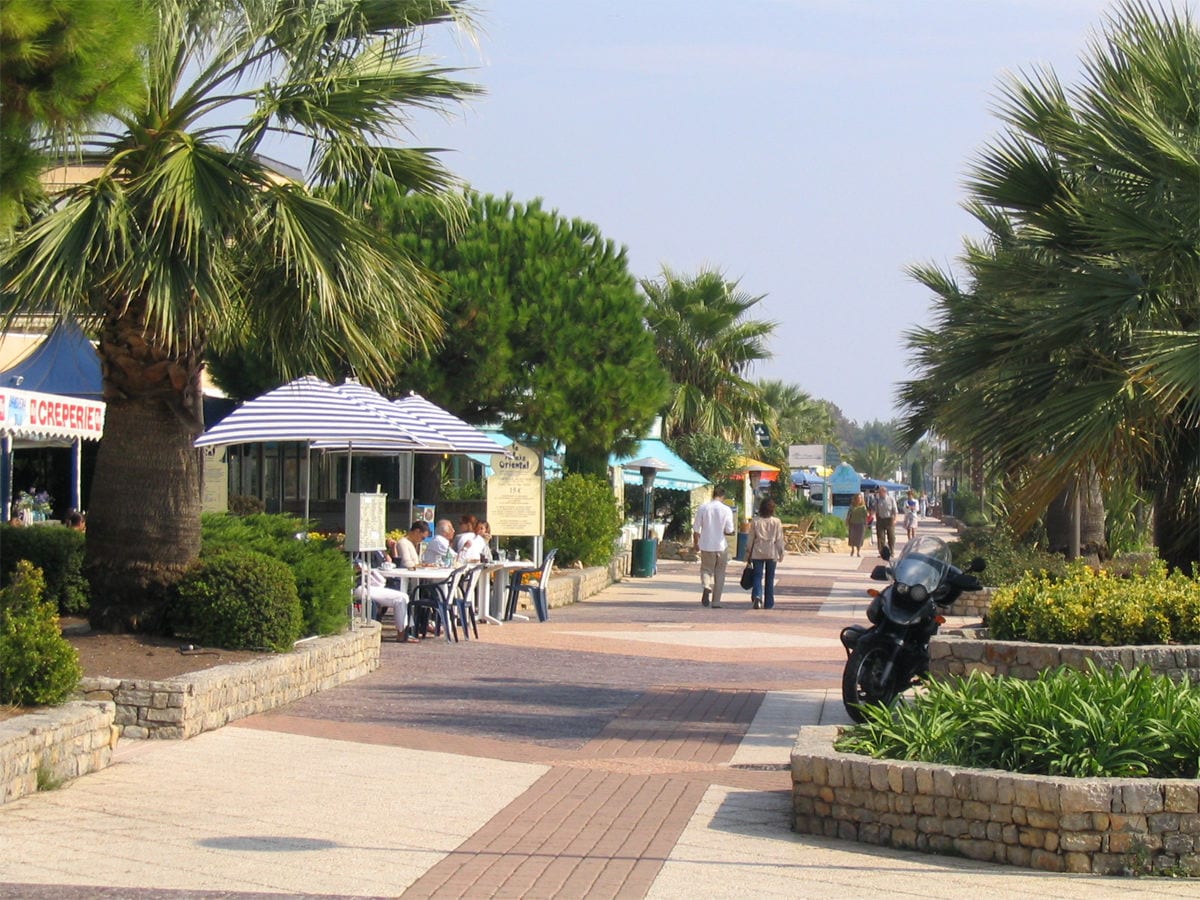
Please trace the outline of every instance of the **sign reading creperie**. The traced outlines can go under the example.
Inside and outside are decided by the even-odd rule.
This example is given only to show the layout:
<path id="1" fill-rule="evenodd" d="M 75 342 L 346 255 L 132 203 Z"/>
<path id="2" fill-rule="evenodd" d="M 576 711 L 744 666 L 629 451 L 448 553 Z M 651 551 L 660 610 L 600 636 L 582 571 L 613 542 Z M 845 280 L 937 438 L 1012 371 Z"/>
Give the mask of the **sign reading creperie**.
<path id="1" fill-rule="evenodd" d="M 21 438 L 79 438 L 97 440 L 103 435 L 105 408 L 104 402 L 35 392 L 0 388 L 0 434 Z"/>

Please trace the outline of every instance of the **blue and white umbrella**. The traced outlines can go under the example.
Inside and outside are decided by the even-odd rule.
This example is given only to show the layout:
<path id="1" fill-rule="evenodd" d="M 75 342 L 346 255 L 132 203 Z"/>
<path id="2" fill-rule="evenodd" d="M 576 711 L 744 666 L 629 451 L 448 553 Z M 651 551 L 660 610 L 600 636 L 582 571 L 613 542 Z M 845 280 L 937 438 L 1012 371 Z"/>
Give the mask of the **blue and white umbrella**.
<path id="1" fill-rule="evenodd" d="M 394 423 L 402 432 L 418 442 L 419 448 L 406 445 L 403 441 L 354 439 L 353 444 L 354 451 L 392 453 L 408 450 L 419 452 L 453 452 L 454 448 L 449 438 L 425 422 L 409 414 L 381 394 L 353 379 L 349 379 L 342 384 L 335 386 L 336 390 L 355 400 L 381 417 Z M 313 441 L 314 449 L 331 450 L 347 450 L 348 441 L 322 440 Z"/>
<path id="2" fill-rule="evenodd" d="M 401 427 L 395 419 L 382 415 L 351 395 L 314 376 L 305 376 L 246 402 L 194 441 L 196 447 L 222 446 L 249 443 L 283 441 L 306 442 L 310 450 L 319 442 L 330 442 L 346 448 L 351 454 L 358 445 L 384 444 L 394 451 L 427 449 L 417 438 Z M 305 518 L 308 518 L 308 495 L 305 499 Z"/>
<path id="3" fill-rule="evenodd" d="M 503 453 L 505 449 L 477 428 L 414 392 L 410 392 L 408 396 L 395 400 L 393 404 L 406 414 L 424 423 L 444 436 L 449 446 L 444 448 L 446 452 L 467 453 Z"/>
<path id="4" fill-rule="evenodd" d="M 383 416 L 357 399 L 316 377 L 305 376 L 246 402 L 194 441 L 194 446 L 202 447 L 273 441 L 299 441 L 313 443 L 320 441 L 340 442 L 344 445 L 384 441 L 400 449 L 420 450 L 423 446 L 415 436 L 400 427 L 397 421 Z"/>

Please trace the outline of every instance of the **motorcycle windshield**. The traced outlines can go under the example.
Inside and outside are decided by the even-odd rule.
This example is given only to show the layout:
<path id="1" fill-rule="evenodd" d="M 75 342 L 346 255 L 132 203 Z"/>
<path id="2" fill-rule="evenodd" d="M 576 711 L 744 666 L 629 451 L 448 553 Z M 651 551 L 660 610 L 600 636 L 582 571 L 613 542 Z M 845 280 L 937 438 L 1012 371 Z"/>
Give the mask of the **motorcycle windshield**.
<path id="1" fill-rule="evenodd" d="M 951 567 L 951 555 L 948 545 L 939 538 L 928 535 L 921 535 L 909 541 L 893 569 L 895 583 L 911 586 L 923 585 L 929 593 L 933 594 Z"/>

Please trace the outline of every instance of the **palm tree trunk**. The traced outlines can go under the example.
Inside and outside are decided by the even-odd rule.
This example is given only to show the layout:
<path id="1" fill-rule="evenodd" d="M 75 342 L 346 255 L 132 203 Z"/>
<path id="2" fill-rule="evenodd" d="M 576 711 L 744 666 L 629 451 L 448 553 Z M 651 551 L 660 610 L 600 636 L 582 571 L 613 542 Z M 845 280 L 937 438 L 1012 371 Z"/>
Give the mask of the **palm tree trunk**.
<path id="1" fill-rule="evenodd" d="M 136 316 L 128 313 L 107 319 L 98 345 L 103 367 L 107 408 L 104 437 L 100 444 L 89 506 L 85 572 L 91 584 L 91 622 L 93 627 L 113 631 L 163 631 L 166 606 L 173 586 L 198 555 L 200 546 L 201 458 L 191 442 L 203 426 L 199 355 L 195 346 L 182 353 L 170 353 L 148 342 Z"/>
<path id="2" fill-rule="evenodd" d="M 1105 526 L 1106 518 L 1099 478 L 1093 475 L 1081 483 L 1079 535 L 1080 554 L 1105 556 L 1107 550 Z M 1072 543 L 1072 532 L 1074 528 L 1074 503 L 1071 486 L 1067 485 L 1054 499 L 1047 510 L 1045 520 L 1049 549 L 1053 552 L 1067 553 Z"/>

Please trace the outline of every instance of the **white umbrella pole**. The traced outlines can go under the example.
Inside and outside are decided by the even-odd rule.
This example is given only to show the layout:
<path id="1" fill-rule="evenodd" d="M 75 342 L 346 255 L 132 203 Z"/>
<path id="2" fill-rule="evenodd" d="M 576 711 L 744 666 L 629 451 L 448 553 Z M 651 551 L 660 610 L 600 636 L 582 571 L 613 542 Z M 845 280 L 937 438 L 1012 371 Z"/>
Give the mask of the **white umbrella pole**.
<path id="1" fill-rule="evenodd" d="M 306 458 L 304 508 L 305 528 L 309 527 L 311 485 L 311 440 L 306 443 Z"/>

